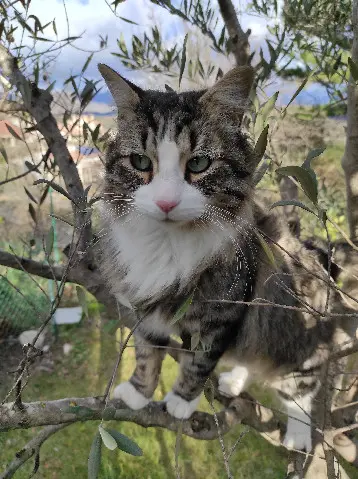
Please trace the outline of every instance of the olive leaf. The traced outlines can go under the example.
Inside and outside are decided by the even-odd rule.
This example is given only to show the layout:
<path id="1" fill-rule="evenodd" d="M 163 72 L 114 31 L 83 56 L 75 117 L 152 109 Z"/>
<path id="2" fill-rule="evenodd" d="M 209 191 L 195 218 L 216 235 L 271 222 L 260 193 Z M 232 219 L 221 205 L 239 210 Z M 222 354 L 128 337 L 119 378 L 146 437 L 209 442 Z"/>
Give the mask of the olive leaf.
<path id="1" fill-rule="evenodd" d="M 133 441 L 126 436 L 122 434 L 116 430 L 112 429 L 106 429 L 106 432 L 111 435 L 111 436 L 114 440 L 115 441 L 118 448 L 124 452 L 125 452 L 134 456 L 142 456 L 143 452 L 141 448 Z"/>
<path id="2" fill-rule="evenodd" d="M 18 134 L 9 124 L 5 122 L 6 127 L 11 135 L 16 139 L 21 140 L 19 141 L 24 141 L 23 138 L 21 138 Z"/>
<path id="3" fill-rule="evenodd" d="M 295 92 L 286 106 L 282 113 L 284 113 L 286 112 L 288 107 L 295 99 L 303 89 L 308 81 L 311 75 L 310 75 L 306 77 Z"/>
<path id="4" fill-rule="evenodd" d="M 205 384 L 204 391 L 204 395 L 210 405 L 212 405 L 215 397 L 215 389 L 214 384 L 211 378 L 209 377 L 206 382 Z"/>
<path id="5" fill-rule="evenodd" d="M 325 150 L 325 148 L 319 148 L 311 150 L 310 150 L 303 164 L 302 163 L 302 167 L 309 169 L 311 168 L 311 161 L 315 158 L 321 155 Z"/>
<path id="6" fill-rule="evenodd" d="M 0 142 L 0 152 L 6 163 L 8 164 L 8 156 L 5 148 Z"/>
<path id="7" fill-rule="evenodd" d="M 30 215 L 32 218 L 35 224 L 37 224 L 37 217 L 36 212 L 32 204 L 30 203 L 28 208 L 29 210 Z"/>
<path id="8" fill-rule="evenodd" d="M 99 432 L 101 436 L 102 440 L 104 444 L 108 449 L 113 450 L 117 448 L 117 443 L 115 439 L 113 438 L 111 434 L 100 425 L 99 426 Z"/>
<path id="9" fill-rule="evenodd" d="M 49 258 L 51 254 L 53 249 L 54 241 L 54 229 L 52 225 L 51 225 L 50 229 L 46 237 L 45 244 L 46 253 Z"/>
<path id="10" fill-rule="evenodd" d="M 261 110 L 261 115 L 263 123 L 264 124 L 265 124 L 269 115 L 275 106 L 278 96 L 279 92 L 278 91 L 274 93 L 264 105 Z"/>
<path id="11" fill-rule="evenodd" d="M 295 177 L 300 184 L 307 197 L 311 200 L 313 204 L 317 204 L 318 194 L 318 189 L 317 180 L 314 172 L 310 169 L 298 166 L 289 166 L 285 167 L 281 167 L 276 170 L 277 173 L 283 176 L 290 176 Z"/>
<path id="12" fill-rule="evenodd" d="M 172 325 L 179 321 L 187 312 L 189 308 L 192 303 L 194 295 L 194 292 L 192 292 L 192 293 L 183 303 L 179 308 L 175 314 L 173 318 L 170 323 Z"/>
<path id="13" fill-rule="evenodd" d="M 268 135 L 269 125 L 266 125 L 264 129 L 262 131 L 255 145 L 254 152 L 254 154 L 256 158 L 258 164 L 261 160 L 266 150 L 267 144 Z"/>
<path id="14" fill-rule="evenodd" d="M 180 67 L 179 82 L 179 88 L 181 82 L 183 73 L 185 68 L 186 60 L 186 43 L 187 45 L 188 34 L 186 34 L 184 40 L 182 54 Z"/>
<path id="15" fill-rule="evenodd" d="M 37 204 L 38 204 L 38 202 L 31 193 L 25 186 L 24 188 L 25 192 L 30 199 L 32 201 Z"/>
<path id="16" fill-rule="evenodd" d="M 97 432 L 94 438 L 91 446 L 90 453 L 88 459 L 88 479 L 97 479 L 99 472 L 101 460 L 101 452 L 102 444 L 101 437 L 99 432 Z"/>
<path id="17" fill-rule="evenodd" d="M 266 241 L 261 234 L 257 231 L 256 230 L 256 234 L 259 241 L 268 259 L 272 266 L 276 267 L 276 261 L 273 253 L 270 247 Z"/>
<path id="18" fill-rule="evenodd" d="M 299 207 L 317 216 L 315 212 L 306 205 L 303 203 L 297 200 L 292 199 L 290 200 L 281 200 L 276 202 L 271 205 L 269 209 L 272 209 L 279 206 L 294 206 Z"/>

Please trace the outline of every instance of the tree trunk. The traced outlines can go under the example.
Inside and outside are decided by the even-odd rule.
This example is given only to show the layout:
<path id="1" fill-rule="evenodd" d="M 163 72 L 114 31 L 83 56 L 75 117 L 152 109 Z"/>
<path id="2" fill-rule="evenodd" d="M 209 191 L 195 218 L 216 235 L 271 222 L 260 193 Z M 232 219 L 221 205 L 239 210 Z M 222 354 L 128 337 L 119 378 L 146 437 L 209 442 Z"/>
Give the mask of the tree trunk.
<path id="1" fill-rule="evenodd" d="M 345 175 L 347 199 L 347 214 L 350 236 L 353 241 L 358 239 L 358 88 L 357 84 L 352 77 L 348 86 L 348 102 L 346 139 L 346 143 L 344 155 L 342 159 L 342 165 Z M 352 59 L 358 66 L 358 0 L 353 0 L 352 23 L 353 34 Z"/>

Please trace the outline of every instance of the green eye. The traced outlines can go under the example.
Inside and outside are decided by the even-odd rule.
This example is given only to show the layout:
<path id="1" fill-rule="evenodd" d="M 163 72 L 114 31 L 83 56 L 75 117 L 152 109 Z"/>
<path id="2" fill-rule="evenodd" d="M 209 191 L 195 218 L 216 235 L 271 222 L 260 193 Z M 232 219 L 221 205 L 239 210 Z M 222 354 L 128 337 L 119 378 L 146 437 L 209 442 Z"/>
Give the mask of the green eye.
<path id="1" fill-rule="evenodd" d="M 133 152 L 130 156 L 130 161 L 132 166 L 136 169 L 142 172 L 152 171 L 152 163 L 150 159 L 147 156 L 134 153 Z"/>
<path id="2" fill-rule="evenodd" d="M 197 157 L 188 161 L 186 166 L 189 171 L 193 173 L 200 173 L 208 169 L 211 164 L 212 163 L 210 159 L 206 157 Z"/>

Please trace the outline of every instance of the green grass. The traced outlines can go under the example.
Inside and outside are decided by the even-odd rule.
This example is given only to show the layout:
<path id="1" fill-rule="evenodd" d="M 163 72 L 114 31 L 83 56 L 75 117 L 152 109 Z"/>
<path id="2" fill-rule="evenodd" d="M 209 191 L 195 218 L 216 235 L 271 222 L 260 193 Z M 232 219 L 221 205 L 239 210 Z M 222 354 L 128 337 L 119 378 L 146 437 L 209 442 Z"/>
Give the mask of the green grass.
<path id="1" fill-rule="evenodd" d="M 60 330 L 60 337 L 55 349 L 56 362 L 54 373 L 35 374 L 29 383 L 24 396 L 24 401 L 39 400 L 48 400 L 66 397 L 98 395 L 103 391 L 116 357 L 116 348 L 112 324 L 103 328 L 100 323 L 92 319 L 79 326 L 71 326 Z M 111 427 L 115 428 L 135 441 L 143 450 L 143 457 L 132 457 L 122 452 L 103 449 L 100 479 L 135 478 L 160 479 L 175 478 L 175 450 L 176 434 L 163 429 L 145 428 L 129 423 L 112 422 Z M 72 425 L 59 432 L 48 440 L 41 449 L 41 466 L 37 477 L 52 479 L 87 478 L 87 457 L 99 422 L 86 422 Z M 230 461 L 230 465 L 235 478 L 275 478 L 283 477 L 286 469 L 287 455 L 283 448 L 275 448 L 250 429 L 242 439 Z M 221 448 L 218 440 L 210 441 L 199 441 L 183 436 L 178 460 L 182 478 L 205 478 L 209 479 L 226 478 Z M 11 431 L 0 434 L 0 464 L 3 468 L 37 431 L 38 427 L 22 431 Z M 176 378 L 177 366 L 171 358 L 167 358 L 163 366 L 163 372 L 155 399 L 162 399 Z M 134 366 L 134 349 L 131 347 L 126 350 L 118 375 L 117 382 L 128 379 Z M 239 426 L 225 436 L 225 444 L 228 451 L 245 427 Z M 33 465 L 31 461 L 15 475 L 16 479 L 28 478 Z M 70 342 L 75 346 L 68 357 L 62 357 L 60 351 L 64 342 Z M 204 396 L 200 408 L 208 410 Z M 4 391 L 0 387 L 1 398 Z"/>
<path id="2" fill-rule="evenodd" d="M 55 369 L 53 373 L 35 373 L 31 379 L 24 395 L 24 401 L 53 399 L 97 395 L 103 392 L 116 358 L 118 348 L 117 321 L 102 321 L 96 308 L 90 307 L 93 315 L 79 325 L 61 327 L 58 341 L 54 347 Z M 143 457 L 134 457 L 119 451 L 110 451 L 103 446 L 100 479 L 175 479 L 175 452 L 176 434 L 163 429 L 145 428 L 129 423 L 112 422 L 108 424 L 135 441 L 143 450 Z M 50 438 L 41 448 L 41 465 L 36 477 L 46 479 L 87 479 L 87 458 L 99 421 L 90 421 L 71 425 Z M 288 453 L 285 449 L 273 446 L 254 431 L 243 426 L 237 426 L 223 438 L 228 452 L 242 432 L 246 431 L 230 460 L 230 468 L 235 479 L 277 479 L 285 477 Z M 182 436 L 178 461 L 181 479 L 226 479 L 221 447 L 218 440 L 202 441 Z M 0 472 L 22 447 L 29 440 L 36 434 L 39 428 L 32 428 L 28 430 L 18 430 L 0 434 Z M 177 372 L 177 364 L 169 356 L 164 362 L 160 383 L 154 399 L 162 399 L 173 383 Z M 125 352 L 116 382 L 129 379 L 134 365 L 134 349 L 132 342 Z M 32 459 L 14 475 L 16 479 L 28 479 L 34 464 Z M 261 402 L 268 404 L 270 396 L 256 385 L 252 391 Z M 74 346 L 69 356 L 64 357 L 61 353 L 64 342 L 69 342 Z M 345 466 L 352 479 L 358 479 L 355 469 Z M 204 396 L 199 409 L 211 411 Z M 0 385 L 0 399 L 4 396 L 9 385 Z"/>

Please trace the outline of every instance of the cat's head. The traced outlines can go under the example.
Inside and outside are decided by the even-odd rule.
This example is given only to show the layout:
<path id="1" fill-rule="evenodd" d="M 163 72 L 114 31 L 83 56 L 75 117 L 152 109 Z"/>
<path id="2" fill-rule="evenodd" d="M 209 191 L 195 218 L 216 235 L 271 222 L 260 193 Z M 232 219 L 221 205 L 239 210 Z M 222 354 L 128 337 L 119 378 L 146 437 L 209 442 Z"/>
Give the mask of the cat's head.
<path id="1" fill-rule="evenodd" d="M 106 158 L 105 193 L 109 201 L 116 205 L 116 211 L 123 215 L 133 209 L 160 222 L 165 221 L 178 224 L 192 223 L 199 218 L 203 220 L 214 213 L 223 217 L 239 213 L 250 193 L 252 176 L 255 166 L 251 144 L 241 129 L 241 125 L 253 79 L 252 67 L 239 67 L 231 70 L 209 90 L 184 92 L 143 90 L 125 79 L 108 67 L 100 63 L 99 69 L 115 101 L 118 111 L 117 130 L 109 145 Z"/>

